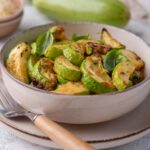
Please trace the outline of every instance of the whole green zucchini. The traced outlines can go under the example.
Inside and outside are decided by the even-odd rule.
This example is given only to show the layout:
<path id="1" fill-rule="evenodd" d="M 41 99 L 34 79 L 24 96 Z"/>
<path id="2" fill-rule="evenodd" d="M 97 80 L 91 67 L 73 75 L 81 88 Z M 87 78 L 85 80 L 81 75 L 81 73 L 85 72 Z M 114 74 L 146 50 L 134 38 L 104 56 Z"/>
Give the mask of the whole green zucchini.
<path id="1" fill-rule="evenodd" d="M 127 6 L 122 2 L 118 0 L 33 0 L 33 4 L 42 12 L 52 19 L 58 21 L 76 21 L 95 22 L 108 24 L 120 27 L 123 27 L 128 23 L 130 16 L 129 10 Z"/>

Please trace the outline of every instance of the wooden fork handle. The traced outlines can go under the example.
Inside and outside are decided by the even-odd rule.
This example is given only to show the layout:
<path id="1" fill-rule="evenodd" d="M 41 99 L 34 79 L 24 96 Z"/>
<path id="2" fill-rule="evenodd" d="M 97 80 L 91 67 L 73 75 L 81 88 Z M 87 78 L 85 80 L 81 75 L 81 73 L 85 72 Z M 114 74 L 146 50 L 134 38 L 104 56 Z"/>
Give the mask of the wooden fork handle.
<path id="1" fill-rule="evenodd" d="M 95 148 L 94 148 L 90 145 L 82 140 L 78 137 L 70 132 L 53 121 L 48 118 L 48 117 L 44 115 L 41 115 L 37 117 L 34 122 L 36 126 L 37 127 L 42 131 L 52 140 L 57 144 L 63 148 L 65 150 L 95 150 Z"/>

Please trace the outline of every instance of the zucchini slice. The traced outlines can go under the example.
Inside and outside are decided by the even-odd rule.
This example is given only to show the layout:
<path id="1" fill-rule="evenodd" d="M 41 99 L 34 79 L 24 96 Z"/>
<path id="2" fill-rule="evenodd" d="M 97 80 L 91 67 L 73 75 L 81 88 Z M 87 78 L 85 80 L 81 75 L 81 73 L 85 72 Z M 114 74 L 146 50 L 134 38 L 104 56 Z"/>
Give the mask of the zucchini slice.
<path id="1" fill-rule="evenodd" d="M 31 54 L 34 55 L 40 55 L 37 51 L 36 42 L 35 42 L 31 44 Z"/>
<path id="2" fill-rule="evenodd" d="M 31 74 L 32 76 L 31 78 L 33 85 L 39 88 L 47 90 L 51 90 L 56 86 L 57 82 L 57 78 L 55 72 L 54 74 L 53 66 L 54 66 L 52 61 L 50 59 L 46 58 L 41 58 L 34 66 Z"/>
<path id="3" fill-rule="evenodd" d="M 144 72 L 142 71 L 135 71 L 130 77 L 131 82 L 132 80 L 133 85 L 134 85 L 140 82 L 144 79 Z"/>
<path id="4" fill-rule="evenodd" d="M 137 76 L 135 71 L 135 67 L 131 62 L 127 61 L 125 62 L 119 63 L 115 68 L 112 74 L 112 79 L 114 84 L 118 90 L 123 90 L 133 85 L 133 81 L 131 80 L 133 80 L 135 75 Z"/>
<path id="5" fill-rule="evenodd" d="M 79 81 L 81 79 L 81 75 L 80 68 L 77 66 L 76 66 L 69 62 L 69 60 L 63 56 L 60 56 L 56 58 L 54 64 L 54 69 L 57 74 L 63 78 L 70 81 Z"/>
<path id="6" fill-rule="evenodd" d="M 79 95 L 88 95 L 89 94 L 89 90 L 80 82 L 68 82 L 68 83 L 60 85 L 55 91 L 52 91 L 55 93 L 64 94 Z"/>
<path id="7" fill-rule="evenodd" d="M 86 54 L 89 55 L 93 54 L 99 56 L 103 55 L 104 54 L 105 54 L 112 49 L 111 46 L 107 45 L 105 45 L 97 41 L 93 40 L 89 40 L 88 42 L 87 40 L 86 47 Z"/>
<path id="8" fill-rule="evenodd" d="M 105 45 L 109 45 L 113 48 L 120 49 L 124 49 L 125 47 L 125 45 L 124 45 L 112 37 L 111 34 L 106 30 L 108 29 L 103 28 L 101 34 L 101 39 L 100 39 L 102 43 L 107 44 Z"/>
<path id="9" fill-rule="evenodd" d="M 69 82 L 69 80 L 67 80 L 62 77 L 58 75 L 57 74 L 57 79 L 60 84 L 63 84 Z"/>
<path id="10" fill-rule="evenodd" d="M 82 79 L 82 83 L 92 92 L 97 94 L 111 92 L 115 91 L 116 89 L 111 80 L 111 79 L 107 73 L 107 71 L 103 68 L 102 64 L 101 59 L 102 58 L 94 56 L 90 56 L 88 57 L 83 61 L 81 66 L 81 70 L 83 74 Z"/>
<path id="11" fill-rule="evenodd" d="M 7 68 L 10 73 L 19 80 L 25 83 L 29 83 L 28 73 L 27 68 L 27 61 L 30 54 L 31 50 L 30 46 L 26 43 L 23 43 L 25 42 L 19 44 L 13 49 L 12 50 L 9 55 L 6 63 Z"/>
<path id="12" fill-rule="evenodd" d="M 73 42 L 72 44 L 75 50 L 78 51 L 82 54 L 84 55 L 88 55 L 88 56 L 93 54 L 95 55 L 99 55 L 99 56 L 103 54 L 105 54 L 112 49 L 111 46 L 107 45 L 105 45 L 99 42 L 100 41 L 92 40 L 80 40 L 76 42 Z"/>
<path id="13" fill-rule="evenodd" d="M 66 58 L 72 63 L 75 65 L 80 66 L 82 62 L 84 59 L 84 54 L 83 56 L 80 52 L 76 51 L 75 47 L 71 46 L 69 46 L 63 50 L 63 53 Z"/>
<path id="14" fill-rule="evenodd" d="M 32 71 L 34 67 L 34 66 L 36 63 L 40 58 L 36 56 L 32 55 L 30 55 L 28 59 L 27 65 L 28 71 L 29 76 L 31 77 L 32 75 Z"/>
<path id="15" fill-rule="evenodd" d="M 110 51 L 109 51 L 104 58 L 103 63 L 104 67 L 107 71 L 112 72 L 116 65 L 121 62 L 129 60 L 128 59 L 126 56 L 122 55 L 122 52 L 126 50 L 121 50 L 115 49 Z"/>
<path id="16" fill-rule="evenodd" d="M 145 65 L 143 60 L 133 52 L 129 50 L 124 50 L 126 51 L 122 51 L 122 55 L 128 58 L 129 61 L 134 65 L 136 70 L 140 70 L 144 68 Z"/>
<path id="17" fill-rule="evenodd" d="M 53 60 L 55 60 L 55 58 L 63 54 L 63 49 L 62 51 L 63 48 L 59 45 L 49 45 L 46 50 L 44 55 L 46 55 L 44 56 Z"/>
<path id="18" fill-rule="evenodd" d="M 46 50 L 44 55 L 46 56 L 44 57 L 47 57 L 53 60 L 57 59 L 55 58 L 61 55 L 63 55 L 63 49 L 67 48 L 70 43 L 70 41 L 62 41 L 60 42 L 56 42 L 55 44 L 51 45 L 48 46 Z"/>
<path id="19" fill-rule="evenodd" d="M 144 64 L 143 60 L 140 60 L 142 59 L 135 54 L 135 53 L 128 50 L 124 50 L 122 49 L 118 50 L 114 49 L 116 50 L 112 50 L 106 54 L 106 55 L 103 62 L 104 64 L 104 68 L 108 70 L 109 72 L 113 71 L 113 70 L 117 64 L 125 61 L 129 61 L 134 65 L 136 70 L 140 70 L 144 68 Z"/>
<path id="20" fill-rule="evenodd" d="M 63 27 L 64 26 L 54 26 L 49 29 L 50 33 L 52 33 L 53 37 L 54 37 L 54 41 L 57 42 L 67 40 L 67 36 L 65 35 L 65 31 Z"/>

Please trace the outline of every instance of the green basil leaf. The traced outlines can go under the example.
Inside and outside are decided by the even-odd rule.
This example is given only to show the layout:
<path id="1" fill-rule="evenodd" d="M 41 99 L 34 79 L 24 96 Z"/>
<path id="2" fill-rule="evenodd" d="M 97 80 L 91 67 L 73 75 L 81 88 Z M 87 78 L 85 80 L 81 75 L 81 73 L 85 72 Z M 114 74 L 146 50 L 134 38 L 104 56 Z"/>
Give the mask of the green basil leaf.
<path id="1" fill-rule="evenodd" d="M 77 35 L 75 32 L 72 36 L 72 39 L 73 41 L 84 40 L 82 39 L 87 40 L 91 39 L 90 35 Z"/>
<path id="2" fill-rule="evenodd" d="M 41 56 L 43 55 L 45 51 L 48 46 L 53 44 L 54 40 L 52 33 L 48 31 L 49 32 L 43 33 L 40 35 L 39 36 L 36 41 L 36 55 Z"/>
<path id="3" fill-rule="evenodd" d="M 128 60 L 127 57 L 126 57 L 122 55 L 122 50 L 124 49 L 113 49 L 107 53 L 104 59 L 103 63 L 104 67 L 107 71 L 112 72 L 115 67 L 118 63 L 123 62 Z"/>

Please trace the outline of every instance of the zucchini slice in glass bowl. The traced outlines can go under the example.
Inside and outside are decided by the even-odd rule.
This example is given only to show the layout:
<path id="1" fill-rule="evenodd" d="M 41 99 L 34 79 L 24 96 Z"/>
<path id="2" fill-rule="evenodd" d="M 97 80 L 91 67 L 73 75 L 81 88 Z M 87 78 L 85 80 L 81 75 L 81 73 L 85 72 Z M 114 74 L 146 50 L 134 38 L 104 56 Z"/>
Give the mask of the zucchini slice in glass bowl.
<path id="1" fill-rule="evenodd" d="M 110 77 L 107 73 L 107 71 L 103 68 L 102 63 L 101 57 L 93 56 L 89 56 L 83 61 L 81 66 L 81 70 L 83 74 L 82 79 L 82 83 L 92 92 L 98 94 L 102 93 L 106 93 L 116 91 L 116 89 L 112 82 Z"/>
<path id="2" fill-rule="evenodd" d="M 54 69 L 57 74 L 58 75 L 67 80 L 72 81 L 79 81 L 81 78 L 81 72 L 79 67 L 72 64 L 68 59 L 63 56 L 58 56 L 60 57 L 57 57 L 54 63 Z"/>

